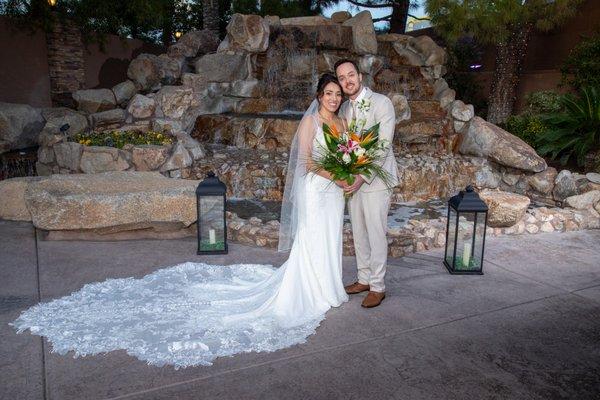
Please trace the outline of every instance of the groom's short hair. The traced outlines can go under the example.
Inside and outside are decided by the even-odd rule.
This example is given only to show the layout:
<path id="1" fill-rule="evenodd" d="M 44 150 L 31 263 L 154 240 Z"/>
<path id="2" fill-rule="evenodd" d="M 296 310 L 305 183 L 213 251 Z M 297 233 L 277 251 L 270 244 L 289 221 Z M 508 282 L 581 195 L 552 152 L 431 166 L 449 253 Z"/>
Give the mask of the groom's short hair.
<path id="1" fill-rule="evenodd" d="M 353 60 L 349 59 L 339 59 L 334 65 L 334 71 L 337 75 L 337 68 L 341 65 L 347 63 L 351 63 L 355 68 L 358 74 L 359 72 L 360 74 L 360 70 L 357 63 Z"/>

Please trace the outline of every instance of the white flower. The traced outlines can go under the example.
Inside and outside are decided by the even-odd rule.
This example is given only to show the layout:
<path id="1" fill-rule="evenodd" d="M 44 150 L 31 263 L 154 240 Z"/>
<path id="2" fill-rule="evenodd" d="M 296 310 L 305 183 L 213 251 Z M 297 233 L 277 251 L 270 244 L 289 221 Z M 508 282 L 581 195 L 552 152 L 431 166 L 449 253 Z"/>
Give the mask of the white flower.
<path id="1" fill-rule="evenodd" d="M 364 113 L 369 111 L 371 105 L 371 101 L 368 99 L 363 99 L 359 102 L 358 107 L 358 109 Z"/>
<path id="2" fill-rule="evenodd" d="M 355 150 L 354 149 L 354 154 L 359 157 L 365 154 L 366 150 L 364 148 L 360 147 Z"/>
<path id="3" fill-rule="evenodd" d="M 346 153 L 342 156 L 342 158 L 343 162 L 347 164 L 349 164 L 351 162 L 351 158 L 350 154 Z"/>

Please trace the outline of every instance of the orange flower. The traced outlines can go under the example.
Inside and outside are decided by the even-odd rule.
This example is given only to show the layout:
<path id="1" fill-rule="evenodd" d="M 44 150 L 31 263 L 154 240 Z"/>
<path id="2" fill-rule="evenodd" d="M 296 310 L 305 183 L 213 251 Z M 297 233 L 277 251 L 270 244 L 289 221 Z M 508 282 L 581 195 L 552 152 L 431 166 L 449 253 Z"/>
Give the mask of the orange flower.
<path id="1" fill-rule="evenodd" d="M 351 133 L 350 136 L 351 140 L 352 140 L 359 143 L 361 142 L 361 140 L 360 136 L 354 133 Z"/>
<path id="2" fill-rule="evenodd" d="M 359 156 L 356 163 L 358 165 L 362 165 L 366 164 L 370 162 L 370 159 L 367 157 L 363 155 L 361 156 Z"/>
<path id="3" fill-rule="evenodd" d="M 371 141 L 374 137 L 373 131 L 365 137 L 359 140 L 359 143 L 362 145 Z"/>
<path id="4" fill-rule="evenodd" d="M 335 125 L 332 125 L 330 128 L 330 133 L 335 139 L 339 139 L 341 134 L 340 133 Z"/>

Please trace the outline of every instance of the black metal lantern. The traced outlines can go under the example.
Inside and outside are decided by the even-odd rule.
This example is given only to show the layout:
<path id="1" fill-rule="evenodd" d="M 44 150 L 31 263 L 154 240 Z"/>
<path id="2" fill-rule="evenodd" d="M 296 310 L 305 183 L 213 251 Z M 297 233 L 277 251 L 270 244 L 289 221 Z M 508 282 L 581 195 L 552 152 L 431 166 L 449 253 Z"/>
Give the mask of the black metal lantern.
<path id="1" fill-rule="evenodd" d="M 227 241 L 226 214 L 226 185 L 218 179 L 213 172 L 209 172 L 206 179 L 201 182 L 196 189 L 197 207 L 198 254 L 227 254 L 228 250 Z"/>
<path id="2" fill-rule="evenodd" d="M 448 202 L 448 215 L 444 264 L 451 274 L 482 274 L 488 208 L 486 204 L 474 190 L 470 184 L 465 190 L 454 196 Z"/>

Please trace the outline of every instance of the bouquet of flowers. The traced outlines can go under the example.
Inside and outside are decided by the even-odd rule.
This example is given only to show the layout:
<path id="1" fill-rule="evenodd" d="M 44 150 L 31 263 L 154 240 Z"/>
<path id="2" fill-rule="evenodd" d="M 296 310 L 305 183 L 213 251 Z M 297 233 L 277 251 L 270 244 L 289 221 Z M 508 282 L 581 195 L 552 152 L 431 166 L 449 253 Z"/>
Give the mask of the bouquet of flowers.
<path id="1" fill-rule="evenodd" d="M 364 125 L 353 120 L 347 131 L 339 132 L 335 125 L 329 126 L 323 123 L 323 130 L 325 142 L 325 146 L 321 146 L 316 152 L 317 156 L 313 158 L 312 171 L 316 172 L 324 170 L 330 173 L 334 180 L 345 180 L 350 186 L 354 183 L 356 174 L 370 177 L 374 175 L 382 179 L 388 187 L 392 187 L 390 174 L 376 163 L 384 157 L 388 144 L 386 140 L 379 140 L 379 123 L 367 129 L 361 129 Z"/>

